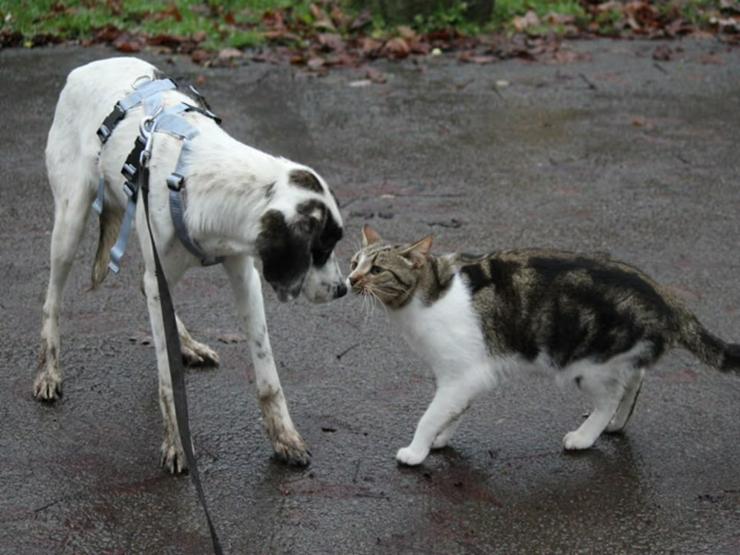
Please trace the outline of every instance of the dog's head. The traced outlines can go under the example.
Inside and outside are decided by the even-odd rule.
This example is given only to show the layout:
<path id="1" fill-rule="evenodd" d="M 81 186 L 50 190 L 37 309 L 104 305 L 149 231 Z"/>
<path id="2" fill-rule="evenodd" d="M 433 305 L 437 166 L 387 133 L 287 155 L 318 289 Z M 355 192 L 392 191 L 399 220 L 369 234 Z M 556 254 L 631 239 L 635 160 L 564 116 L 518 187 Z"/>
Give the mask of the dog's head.
<path id="1" fill-rule="evenodd" d="M 257 251 L 262 263 L 262 271 L 265 279 L 273 288 L 281 301 L 293 300 L 301 291 L 312 302 L 325 302 L 346 295 L 347 289 L 333 251 L 336 244 L 342 237 L 342 222 L 336 199 L 328 187 L 318 175 L 308 168 L 296 165 L 288 170 L 284 182 L 277 181 L 267 193 L 271 197 L 260 223 L 260 229 L 257 239 Z"/>

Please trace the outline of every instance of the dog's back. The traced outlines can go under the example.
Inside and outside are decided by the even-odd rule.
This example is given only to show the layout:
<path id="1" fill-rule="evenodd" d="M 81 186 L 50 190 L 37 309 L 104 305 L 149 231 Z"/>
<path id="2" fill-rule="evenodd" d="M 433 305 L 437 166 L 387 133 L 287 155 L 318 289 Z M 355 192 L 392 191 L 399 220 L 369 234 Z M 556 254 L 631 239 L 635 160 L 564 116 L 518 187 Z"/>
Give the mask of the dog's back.
<path id="1" fill-rule="evenodd" d="M 97 161 L 101 146 L 96 136 L 96 131 L 117 101 L 131 91 L 134 82 L 141 77 L 152 77 L 157 70 L 151 65 L 136 58 L 114 58 L 93 62 L 72 71 L 68 77 L 57 104 L 53 122 L 48 137 L 46 149 L 46 163 L 51 187 L 57 203 L 66 198 L 65 189 L 86 187 L 94 191 L 98 180 Z"/>

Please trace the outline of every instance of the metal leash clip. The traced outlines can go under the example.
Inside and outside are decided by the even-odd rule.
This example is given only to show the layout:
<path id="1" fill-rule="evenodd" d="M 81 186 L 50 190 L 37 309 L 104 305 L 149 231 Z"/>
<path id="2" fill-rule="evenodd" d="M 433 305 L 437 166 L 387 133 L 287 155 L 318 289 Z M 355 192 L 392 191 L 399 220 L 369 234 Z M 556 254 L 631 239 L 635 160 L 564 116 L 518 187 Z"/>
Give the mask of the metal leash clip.
<path id="1" fill-rule="evenodd" d="M 141 137 L 145 139 L 145 146 L 140 155 L 139 162 L 141 167 L 148 167 L 149 160 L 150 160 L 154 134 L 156 126 L 156 120 L 163 110 L 161 105 L 154 113 L 142 119 L 139 125 L 139 132 Z"/>

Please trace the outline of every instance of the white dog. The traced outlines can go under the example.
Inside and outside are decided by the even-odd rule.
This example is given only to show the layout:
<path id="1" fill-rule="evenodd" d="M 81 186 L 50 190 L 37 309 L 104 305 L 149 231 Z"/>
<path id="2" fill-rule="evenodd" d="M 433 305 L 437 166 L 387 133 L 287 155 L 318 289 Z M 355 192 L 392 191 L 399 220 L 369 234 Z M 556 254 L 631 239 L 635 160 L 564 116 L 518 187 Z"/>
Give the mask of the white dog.
<path id="1" fill-rule="evenodd" d="M 209 255 L 222 257 L 246 330 L 255 371 L 257 392 L 268 435 L 278 456 L 291 463 L 307 464 L 310 456 L 289 415 L 270 345 L 265 319 L 260 276 L 255 269 L 255 262 L 282 302 L 293 299 L 301 292 L 313 302 L 323 302 L 345 295 L 346 287 L 332 250 L 342 235 L 342 221 L 335 198 L 324 181 L 308 167 L 255 150 L 233 139 L 211 119 L 200 113 L 190 112 L 183 116 L 200 133 L 192 140 L 186 160 L 187 208 L 183 219 L 191 238 Z M 102 175 L 105 182 L 105 201 L 100 219 L 100 239 L 93 271 L 93 287 L 106 276 L 110 248 L 116 240 L 127 202 L 122 186 L 121 168 L 133 144 L 145 113 L 141 105 L 130 110 L 103 146 L 95 133 L 116 103 L 131 93 L 136 83 L 161 77 L 154 66 L 135 58 L 116 58 L 90 63 L 71 72 L 59 98 L 46 149 L 47 170 L 56 208 L 51 244 L 51 272 L 43 313 L 40 371 L 34 382 L 34 396 L 50 402 L 61 394 L 62 374 L 59 364 L 58 318 L 63 289 Z M 172 288 L 187 269 L 200 263 L 178 240 L 170 214 L 166 178 L 175 168 L 182 142 L 162 133 L 155 136 L 150 164 L 150 220 L 165 274 Z M 161 461 L 173 474 L 186 468 L 175 417 L 162 320 L 153 261 L 142 202 L 137 203 L 136 224 L 145 264 L 144 286 L 157 356 L 160 401 L 165 427 Z M 179 318 L 177 322 L 185 361 L 218 363 L 218 357 L 209 347 L 193 340 Z M 161 93 L 165 107 L 194 100 L 175 89 Z"/>

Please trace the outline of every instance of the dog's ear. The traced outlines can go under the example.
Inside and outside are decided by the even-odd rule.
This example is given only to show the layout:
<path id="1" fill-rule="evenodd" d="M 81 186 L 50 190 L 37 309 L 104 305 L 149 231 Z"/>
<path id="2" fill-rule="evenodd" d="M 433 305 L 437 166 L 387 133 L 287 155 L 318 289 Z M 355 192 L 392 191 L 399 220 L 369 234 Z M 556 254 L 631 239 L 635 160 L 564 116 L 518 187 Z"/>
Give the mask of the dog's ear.
<path id="1" fill-rule="evenodd" d="M 302 283 L 311 263 L 310 244 L 312 235 L 301 230 L 301 225 L 289 225 L 286 221 L 284 216 L 279 210 L 268 210 L 261 219 L 261 230 L 257 238 L 257 250 L 262 262 L 264 278 L 277 290 L 294 288 Z"/>
<path id="2" fill-rule="evenodd" d="M 378 242 L 382 240 L 379 234 L 372 227 L 365 223 L 362 230 L 362 244 L 363 248 Z"/>

